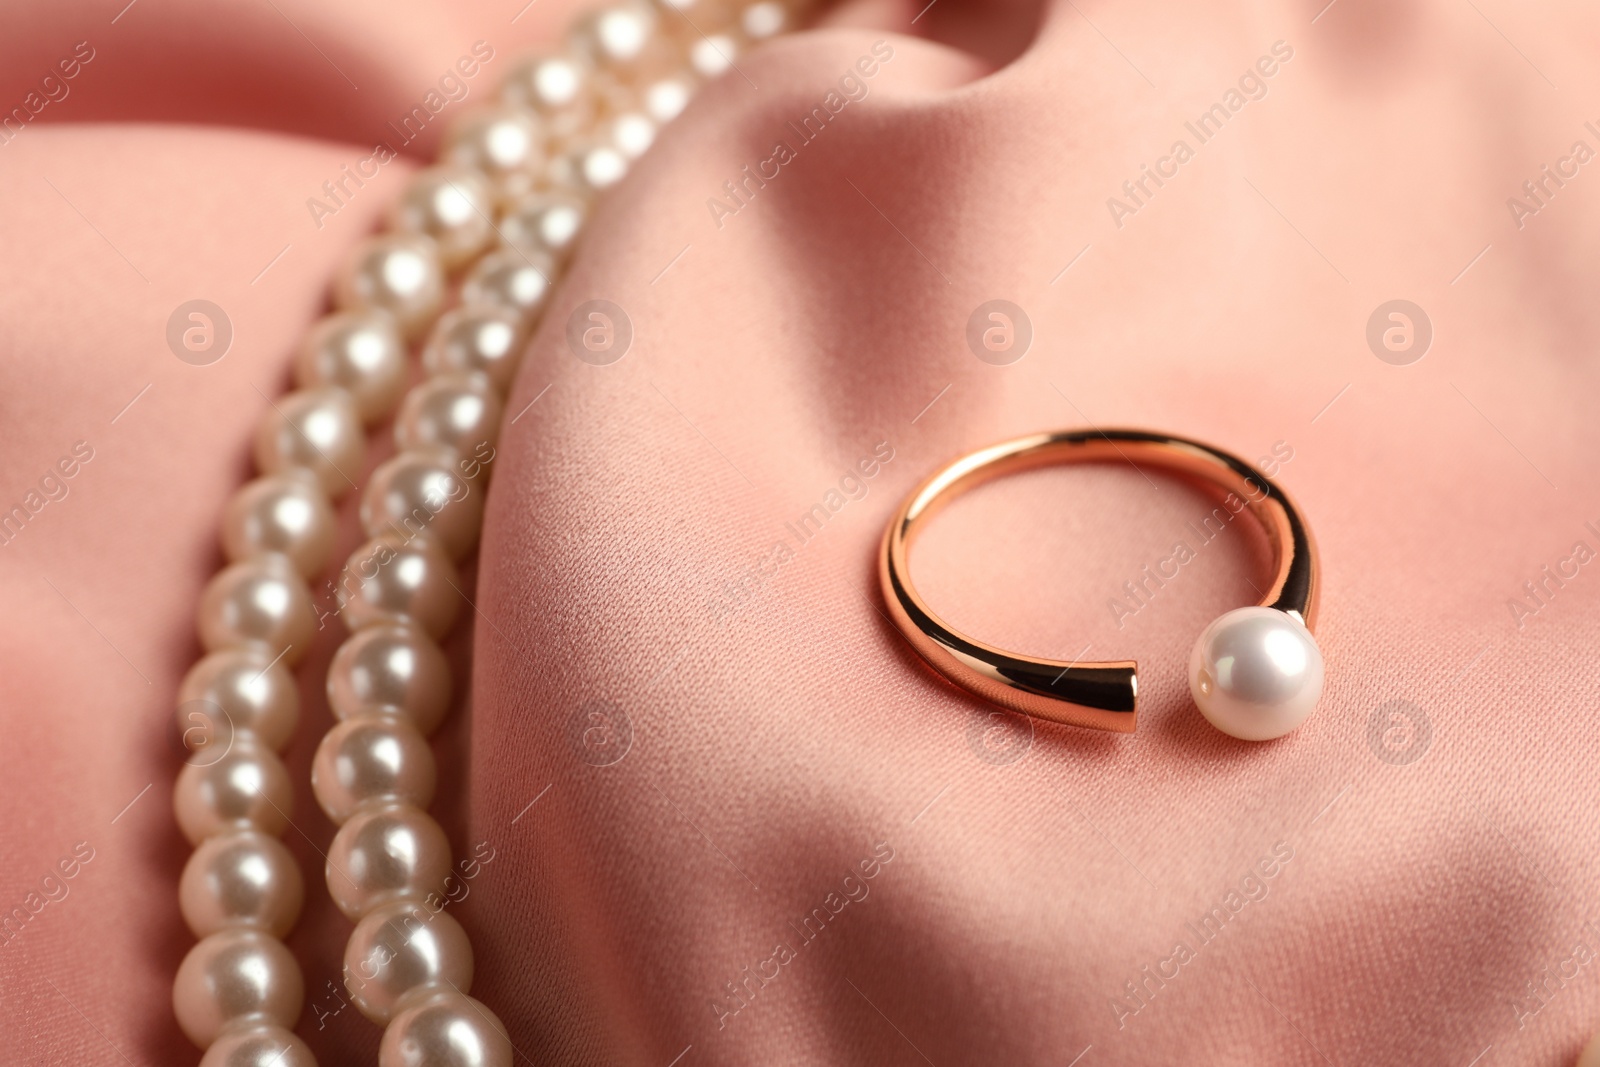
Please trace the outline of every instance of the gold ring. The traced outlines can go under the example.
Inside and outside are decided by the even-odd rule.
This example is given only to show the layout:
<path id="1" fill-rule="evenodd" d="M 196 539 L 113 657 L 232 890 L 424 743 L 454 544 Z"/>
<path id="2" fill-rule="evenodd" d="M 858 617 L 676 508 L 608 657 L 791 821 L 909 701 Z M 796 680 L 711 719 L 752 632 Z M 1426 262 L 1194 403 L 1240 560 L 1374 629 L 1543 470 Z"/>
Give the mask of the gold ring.
<path id="1" fill-rule="evenodd" d="M 1248 509 L 1263 526 L 1273 550 L 1273 581 L 1259 605 L 1232 610 L 1210 624 L 1197 640 L 1190 662 L 1190 690 L 1204 716 L 1225 733 L 1248 740 L 1265 740 L 1286 734 L 1304 720 L 1320 697 L 1324 672 L 1322 654 L 1310 632 L 1315 625 L 1319 585 L 1317 552 L 1309 529 L 1287 493 L 1246 461 L 1210 445 L 1166 434 L 1122 429 L 1038 433 L 985 448 L 962 457 L 938 471 L 909 494 L 889 524 L 881 545 L 878 576 L 891 618 L 919 655 L 947 681 L 995 705 L 1051 722 L 1117 732 L 1133 732 L 1139 712 L 1136 661 L 1069 662 L 1018 655 L 987 644 L 954 629 L 929 607 L 910 582 L 909 551 L 925 523 L 959 494 L 1005 474 L 1056 464 L 1126 461 L 1200 479 L 1221 489 L 1231 511 Z"/>

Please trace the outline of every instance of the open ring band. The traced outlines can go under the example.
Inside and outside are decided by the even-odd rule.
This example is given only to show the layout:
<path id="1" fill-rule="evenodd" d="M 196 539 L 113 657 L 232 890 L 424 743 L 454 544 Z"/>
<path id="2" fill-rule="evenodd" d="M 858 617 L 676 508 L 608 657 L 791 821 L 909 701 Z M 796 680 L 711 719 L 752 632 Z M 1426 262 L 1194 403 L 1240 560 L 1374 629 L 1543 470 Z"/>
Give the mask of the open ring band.
<path id="1" fill-rule="evenodd" d="M 956 460 L 927 479 L 908 496 L 888 526 L 880 549 L 879 578 L 891 619 L 923 659 L 951 683 L 993 704 L 1051 722 L 1117 732 L 1133 732 L 1139 710 L 1136 661 L 1069 662 L 1019 655 L 992 646 L 955 630 L 928 606 L 911 582 L 908 561 L 911 547 L 925 523 L 961 493 L 1005 474 L 1056 464 L 1127 461 L 1201 479 L 1244 501 L 1266 532 L 1274 555 L 1272 580 L 1260 605 L 1226 613 L 1203 633 L 1191 661 L 1191 688 L 1203 714 L 1223 731 L 1249 740 L 1264 740 L 1292 730 L 1314 706 L 1322 688 L 1322 657 L 1310 633 L 1315 624 L 1318 594 L 1318 562 L 1313 539 L 1297 508 L 1281 488 L 1242 459 L 1206 444 L 1166 434 L 1123 429 L 1038 433 L 984 448 Z"/>

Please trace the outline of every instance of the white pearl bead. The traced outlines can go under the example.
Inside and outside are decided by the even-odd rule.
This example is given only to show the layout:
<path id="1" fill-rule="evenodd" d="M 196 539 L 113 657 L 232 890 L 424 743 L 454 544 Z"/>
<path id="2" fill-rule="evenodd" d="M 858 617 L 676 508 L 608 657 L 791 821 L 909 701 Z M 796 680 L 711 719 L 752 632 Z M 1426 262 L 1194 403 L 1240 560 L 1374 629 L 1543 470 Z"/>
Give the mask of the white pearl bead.
<path id="1" fill-rule="evenodd" d="M 387 311 L 371 308 L 363 310 L 336 312 L 324 317 L 311 328 L 297 356 L 295 367 L 297 383 L 303 388 L 335 385 L 349 391 L 364 422 L 376 423 L 391 413 L 403 394 L 406 380 L 407 347 L 396 320 Z"/>
<path id="2" fill-rule="evenodd" d="M 407 337 L 414 338 L 423 333 L 442 307 L 445 295 L 444 270 L 437 243 L 424 234 L 387 234 L 368 239 L 356 248 L 339 273 L 335 286 L 336 303 L 343 309 L 379 308 L 393 314 Z"/>
<path id="3" fill-rule="evenodd" d="M 466 264 L 489 244 L 493 236 L 494 186 L 485 174 L 473 168 L 447 165 L 428 168 L 416 174 L 391 211 L 391 225 L 398 232 L 427 234 L 436 241 L 441 259 L 447 270 L 454 270 Z"/>
<path id="4" fill-rule="evenodd" d="M 1298 727 L 1316 706 L 1324 686 L 1323 657 L 1311 633 L 1297 618 L 1271 607 L 1248 607 L 1232 610 L 1211 623 L 1200 635 L 1189 658 L 1190 690 L 1200 711 L 1218 730 L 1243 740 L 1261 741 L 1281 737 Z"/>
<path id="5" fill-rule="evenodd" d="M 317 1067 L 315 1059 L 307 1045 L 288 1029 L 270 1024 L 230 1026 L 210 1047 L 201 1061 L 200 1067 Z"/>
<path id="6" fill-rule="evenodd" d="M 505 243 L 517 250 L 545 255 L 558 263 L 571 252 L 585 223 L 588 209 L 586 203 L 577 197 L 563 193 L 538 193 L 525 198 L 515 205 L 501 222 L 500 230 Z"/>
<path id="7" fill-rule="evenodd" d="M 469 270 L 461 285 L 461 302 L 465 307 L 481 304 L 504 308 L 518 314 L 524 324 L 531 324 L 543 307 L 557 277 L 558 269 L 554 259 L 546 253 L 534 249 L 509 247 L 496 250 L 478 260 Z"/>
<path id="8" fill-rule="evenodd" d="M 601 136 L 630 160 L 636 160 L 645 153 L 653 142 L 657 131 L 657 124 L 647 115 L 639 111 L 629 111 L 614 116 L 607 120 L 601 129 Z"/>
<path id="9" fill-rule="evenodd" d="M 192 933 L 199 939 L 233 926 L 254 926 L 282 939 L 295 924 L 303 903 L 302 873 L 290 852 L 277 838 L 251 829 L 209 837 L 191 854 L 179 882 L 179 908 Z"/>
<path id="10" fill-rule="evenodd" d="M 302 468 L 289 468 L 281 475 L 264 476 L 246 484 L 231 498 L 224 511 L 220 534 L 224 551 L 230 562 L 237 562 L 270 552 L 280 553 L 291 560 L 300 574 L 308 578 L 322 571 L 330 558 L 336 535 L 336 517 L 319 483 Z"/>
<path id="11" fill-rule="evenodd" d="M 291 952 L 277 939 L 254 929 L 230 929 L 208 936 L 192 948 L 178 968 L 173 991 L 174 1010 L 181 1029 L 199 1048 L 208 1048 L 230 1023 L 243 1020 L 293 1027 L 302 1009 L 304 988 L 300 970 Z"/>
<path id="12" fill-rule="evenodd" d="M 436 763 L 430 747 L 412 723 L 403 718 L 386 715 L 364 715 L 341 722 L 325 735 L 314 757 L 311 774 L 313 792 L 321 808 L 336 825 L 343 825 L 362 805 L 377 801 L 404 802 L 424 810 L 432 801 L 436 784 Z"/>
<path id="13" fill-rule="evenodd" d="M 630 157 L 601 133 L 574 140 L 566 149 L 552 160 L 544 175 L 548 183 L 590 200 L 618 183 L 627 173 L 631 163 Z"/>
<path id="14" fill-rule="evenodd" d="M 463 597 L 458 573 L 447 554 L 429 538 L 406 539 L 391 533 L 371 539 L 354 551 L 339 578 L 337 593 L 343 622 L 353 631 L 378 623 L 411 621 L 437 640 L 447 633 L 456 620 Z"/>
<path id="15" fill-rule="evenodd" d="M 379 1067 L 513 1067 L 514 1051 L 503 1023 L 482 1003 L 464 994 L 446 990 L 431 996 L 408 998 L 385 1031 L 379 1053 Z"/>
<path id="16" fill-rule="evenodd" d="M 555 140 L 572 135 L 592 121 L 596 110 L 593 65 L 586 57 L 574 54 L 555 53 L 532 56 L 513 67 L 502 86 L 502 98 L 508 102 L 538 112 L 544 120 L 548 136 Z"/>
<path id="17" fill-rule="evenodd" d="M 741 16 L 741 28 L 752 41 L 766 40 L 788 29 L 790 16 L 784 5 L 776 0 L 760 0 L 745 9 Z"/>
<path id="18" fill-rule="evenodd" d="M 691 46 L 689 54 L 691 67 L 703 78 L 712 79 L 730 69 L 740 50 L 740 42 L 732 34 L 717 34 L 701 39 Z"/>
<path id="19" fill-rule="evenodd" d="M 652 81 L 640 91 L 640 101 L 647 115 L 658 125 L 665 125 L 678 117 L 694 94 L 696 83 L 690 76 L 682 74 L 670 74 Z"/>
<path id="20" fill-rule="evenodd" d="M 330 386 L 292 392 L 275 400 L 264 413 L 256 434 L 254 451 L 258 468 L 265 474 L 274 474 L 294 466 L 312 471 L 329 496 L 336 499 L 355 486 L 365 459 L 365 438 L 359 412 L 350 393 L 341 388 Z"/>
<path id="21" fill-rule="evenodd" d="M 643 61 L 652 53 L 660 20 L 654 8 L 644 0 L 622 0 L 617 3 L 584 16 L 575 25 L 569 37 L 572 52 L 588 59 L 596 65 L 626 71 Z"/>
<path id="22" fill-rule="evenodd" d="M 444 156 L 449 161 L 481 171 L 494 183 L 497 197 L 504 204 L 532 190 L 535 177 L 544 160 L 546 133 L 536 113 L 527 109 L 510 105 L 499 105 L 468 114 L 448 132 Z"/>
<path id="23" fill-rule="evenodd" d="M 454 918 L 442 910 L 410 901 L 397 901 L 374 909 L 359 921 L 348 940 L 344 958 L 345 985 L 358 1009 L 370 1020 L 381 1025 L 388 1023 L 404 998 L 417 999 L 430 990 L 441 992 L 451 990 L 464 994 L 470 990 L 474 966 L 473 952 L 465 931 Z"/>
<path id="24" fill-rule="evenodd" d="M 511 385 L 522 354 L 521 319 L 515 313 L 486 305 L 452 309 L 439 319 L 421 354 L 422 365 L 429 374 L 465 371 L 482 373 L 502 395 Z"/>
<path id="25" fill-rule="evenodd" d="M 173 789 L 174 814 L 181 830 L 192 844 L 198 845 L 212 835 L 250 828 L 271 835 L 281 835 L 290 822 L 288 812 L 292 806 L 292 789 L 287 771 L 275 753 L 246 736 L 238 736 L 227 753 L 207 764 L 186 763 L 179 773 Z"/>
<path id="26" fill-rule="evenodd" d="M 178 691 L 177 725 L 186 747 L 199 755 L 195 762 L 204 762 L 212 753 L 226 750 L 236 736 L 249 733 L 274 750 L 281 750 L 291 738 L 299 715 L 299 693 L 294 677 L 281 660 L 274 662 L 274 654 L 253 646 L 229 647 L 205 656 L 188 671 Z"/>
<path id="27" fill-rule="evenodd" d="M 588 90 L 592 70 L 582 58 L 557 53 L 533 55 L 515 65 L 508 74 L 501 90 L 503 98 L 509 102 L 544 112 L 557 110 L 574 105 Z"/>
<path id="28" fill-rule="evenodd" d="M 404 539 L 430 538 L 458 561 L 477 546 L 484 510 L 484 493 L 476 490 L 459 469 L 455 454 L 442 449 L 398 453 L 375 470 L 361 499 L 360 518 L 368 536 L 392 533 Z"/>
<path id="29" fill-rule="evenodd" d="M 229 566 L 217 574 L 202 592 L 197 618 L 198 635 L 208 652 L 243 646 L 259 647 L 292 666 L 305 654 L 318 625 L 308 589 L 288 558 L 271 552 Z"/>
<path id="30" fill-rule="evenodd" d="M 438 448 L 448 449 L 465 462 L 469 458 L 481 465 L 492 459 L 503 411 L 500 398 L 483 375 L 471 372 L 454 372 L 434 376 L 410 391 L 395 421 L 393 438 L 400 451 L 422 451 Z M 464 467 L 459 461 L 456 469 L 471 481 L 475 478 L 470 461 Z"/>
<path id="31" fill-rule="evenodd" d="M 326 689 L 333 714 L 342 720 L 373 714 L 392 714 L 409 720 L 425 737 L 435 730 L 450 707 L 451 677 L 448 663 L 442 651 L 425 633 L 412 625 L 392 624 L 367 627 L 350 636 L 340 647 L 329 666 Z"/>
<path id="32" fill-rule="evenodd" d="M 356 921 L 379 905 L 398 899 L 421 901 L 442 891 L 453 862 L 446 834 L 428 814 L 409 804 L 396 803 L 359 808 L 340 828 L 329 847 L 325 872 L 330 896 L 345 915 Z"/>

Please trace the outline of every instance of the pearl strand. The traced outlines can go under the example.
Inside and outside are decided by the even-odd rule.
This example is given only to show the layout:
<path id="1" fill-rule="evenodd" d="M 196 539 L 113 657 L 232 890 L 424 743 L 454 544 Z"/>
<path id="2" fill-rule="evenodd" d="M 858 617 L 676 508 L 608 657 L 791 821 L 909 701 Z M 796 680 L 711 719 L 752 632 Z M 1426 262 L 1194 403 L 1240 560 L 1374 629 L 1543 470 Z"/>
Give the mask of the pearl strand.
<path id="1" fill-rule="evenodd" d="M 466 932 L 443 908 L 453 858 L 444 831 L 428 813 L 437 774 L 428 741 L 449 708 L 452 683 L 440 642 L 458 619 L 462 597 L 456 563 L 475 551 L 503 405 L 524 344 L 581 232 L 595 197 L 622 177 L 703 80 L 722 74 L 739 50 L 790 28 L 799 0 L 623 0 L 580 18 L 561 52 L 525 58 L 508 73 L 499 104 L 468 116 L 451 130 L 439 163 L 414 175 L 389 217 L 389 231 L 362 242 L 334 282 L 335 310 L 312 327 L 294 363 L 297 389 L 273 403 L 254 436 L 258 477 L 240 489 L 225 508 L 220 539 L 229 562 L 201 594 L 197 627 L 207 654 L 187 673 L 179 692 L 179 727 L 195 754 L 180 772 L 173 797 L 177 822 L 195 848 L 180 880 L 180 910 L 198 942 L 183 960 L 174 983 L 174 1008 L 182 1030 L 206 1052 L 201 1067 L 315 1067 L 310 1049 L 292 1031 L 303 1005 L 303 978 L 283 939 L 297 921 L 305 897 L 302 874 L 279 837 L 288 826 L 293 790 L 278 754 L 292 738 L 299 710 L 293 667 L 320 627 L 306 582 L 326 570 L 335 538 L 335 502 L 353 489 L 366 455 L 365 429 L 391 420 L 397 453 L 375 470 L 360 496 L 360 520 L 369 540 L 352 554 L 336 580 L 340 616 L 351 632 L 330 663 L 326 689 L 336 719 L 313 758 L 312 791 L 338 830 L 328 853 L 325 876 L 334 903 L 356 924 L 345 952 L 345 984 L 357 1009 L 384 1027 L 380 1067 L 507 1067 L 513 1056 L 506 1029 L 487 1007 L 469 996 L 474 960 Z M 424 379 L 407 391 L 409 347 L 419 344 Z M 460 277 L 457 306 L 446 308 L 453 277 Z"/>

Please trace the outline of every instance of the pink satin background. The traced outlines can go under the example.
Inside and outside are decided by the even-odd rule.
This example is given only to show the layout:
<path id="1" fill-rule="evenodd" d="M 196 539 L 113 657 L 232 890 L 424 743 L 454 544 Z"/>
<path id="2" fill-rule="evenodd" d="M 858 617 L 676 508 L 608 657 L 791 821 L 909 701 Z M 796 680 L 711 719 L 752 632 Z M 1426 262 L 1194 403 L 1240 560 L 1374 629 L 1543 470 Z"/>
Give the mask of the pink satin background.
<path id="1" fill-rule="evenodd" d="M 1504 203 L 1600 121 L 1599 20 L 1587 9 L 1442 4 L 1046 5 L 890 4 L 836 10 L 830 28 L 765 47 L 700 97 L 603 208 L 525 361 L 497 461 L 472 615 L 450 652 L 472 689 L 439 737 L 441 817 L 460 856 L 482 841 L 495 852 L 457 911 L 478 952 L 475 985 L 529 1063 L 747 1064 L 1569 1063 L 1600 1022 L 1600 963 L 1589 962 L 1520 1027 L 1513 1005 L 1598 919 L 1596 576 L 1588 565 L 1519 629 L 1505 603 L 1600 524 L 1595 359 L 1600 180 L 1588 165 L 1519 231 Z M 304 205 L 479 38 L 497 50 L 459 109 L 484 98 L 519 49 L 557 34 L 573 5 L 204 5 L 140 2 L 17 7 L 0 46 L 0 106 L 9 109 L 80 39 L 97 49 L 68 96 L 0 152 L 0 504 L 9 509 L 79 439 L 95 456 L 0 555 L 4 595 L 0 911 L 16 907 L 80 840 L 95 856 L 0 952 L 0 1062 L 195 1063 L 170 1014 L 170 979 L 192 939 L 176 911 L 176 883 L 188 850 L 171 819 L 174 690 L 197 651 L 192 619 L 224 499 L 249 475 L 249 436 L 343 253 L 377 221 L 410 163 L 395 162 L 318 231 Z M 1123 469 L 1042 473 L 997 484 L 952 508 L 922 543 L 917 573 L 933 601 L 975 634 L 1037 653 L 1139 659 L 1143 720 L 1132 738 L 1042 727 L 1015 763 L 982 760 L 985 712 L 923 670 L 878 613 L 871 554 L 898 496 L 952 454 L 1021 432 L 1093 422 L 1191 434 L 1252 458 L 1292 447 L 1280 475 L 1316 529 L 1326 578 L 1319 632 L 1330 681 L 1318 714 L 1289 739 L 1255 747 L 1220 736 L 1192 708 L 1183 675 L 1189 642 L 1210 617 L 1254 598 L 1251 539 L 1231 529 L 1119 628 L 1105 603 L 1211 507 L 1188 488 Z M 302 667 L 307 706 L 287 760 L 298 786 L 290 845 L 307 873 L 308 909 L 291 940 L 309 989 L 299 1030 L 325 1063 L 375 1062 L 376 1027 L 330 995 L 348 928 L 320 886 L 329 825 L 304 782 L 328 714 L 319 685 L 339 633 L 330 628 Z M 1267 87 L 1118 229 L 1105 204 L 1280 39 L 1295 50 Z M 822 135 L 719 228 L 706 206 L 882 39 L 895 53 Z M 1294 856 L 1194 959 L 1121 1025 L 1110 1004 L 1281 841 Z M 636 338 L 622 361 L 599 368 L 573 359 L 562 333 L 570 309 L 591 297 L 624 307 Z M 167 315 L 196 296 L 224 306 L 237 332 L 225 360 L 192 368 L 165 349 Z M 979 362 L 964 339 L 971 310 L 996 297 L 1022 305 L 1035 329 L 1029 354 L 1006 368 Z M 1363 339 L 1369 313 L 1397 296 L 1426 308 L 1437 335 L 1413 366 L 1380 363 Z M 763 564 L 797 519 L 883 441 L 894 457 L 781 567 Z M 1427 712 L 1432 746 L 1412 764 L 1384 763 L 1368 741 L 1373 709 L 1401 699 Z M 610 767 L 583 761 L 584 710 L 598 700 L 627 713 L 633 747 Z M 794 929 L 883 844 L 894 855 L 811 944 Z M 725 986 L 756 971 L 782 941 L 796 954 L 736 1014 Z"/>

